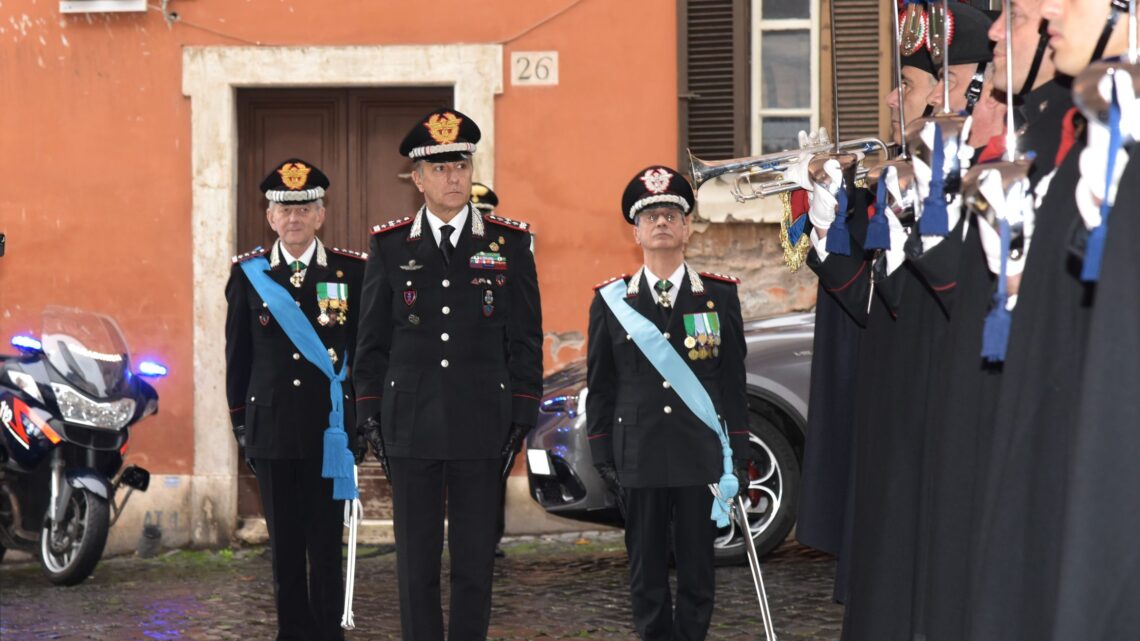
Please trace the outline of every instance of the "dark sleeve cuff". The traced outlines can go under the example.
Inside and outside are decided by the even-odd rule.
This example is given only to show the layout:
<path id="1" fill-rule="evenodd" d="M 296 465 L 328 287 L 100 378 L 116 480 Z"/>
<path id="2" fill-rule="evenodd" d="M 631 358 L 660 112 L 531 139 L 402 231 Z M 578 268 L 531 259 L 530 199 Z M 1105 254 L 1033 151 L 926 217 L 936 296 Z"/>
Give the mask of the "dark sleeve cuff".
<path id="1" fill-rule="evenodd" d="M 356 416 L 358 424 L 362 423 L 369 418 L 376 416 L 380 413 L 381 407 L 381 397 L 377 396 L 361 396 L 356 398 Z"/>
<path id="2" fill-rule="evenodd" d="M 608 434 L 602 434 L 600 435 L 594 435 L 589 437 L 589 444 L 594 465 L 605 463 L 613 464 L 614 460 L 612 444 L 612 440 Z"/>
<path id="3" fill-rule="evenodd" d="M 512 423 L 522 424 L 528 427 L 532 427 L 536 424 L 539 405 L 539 398 L 530 395 L 522 394 L 514 394 L 512 397 Z"/>

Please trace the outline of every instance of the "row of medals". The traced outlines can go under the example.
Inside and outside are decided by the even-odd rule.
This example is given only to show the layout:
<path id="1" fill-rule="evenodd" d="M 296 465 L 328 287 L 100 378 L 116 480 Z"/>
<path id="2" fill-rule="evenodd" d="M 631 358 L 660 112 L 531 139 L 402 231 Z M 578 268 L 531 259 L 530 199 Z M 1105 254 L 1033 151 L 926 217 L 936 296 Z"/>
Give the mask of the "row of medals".
<path id="1" fill-rule="evenodd" d="M 700 333 L 696 336 L 687 336 L 684 341 L 685 348 L 689 348 L 688 357 L 692 360 L 703 360 L 711 358 L 715 358 L 719 356 L 719 346 L 722 340 L 719 335 L 712 335 L 704 333 Z"/>
<path id="2" fill-rule="evenodd" d="M 346 321 L 347 311 L 347 301 L 330 299 L 328 300 L 319 300 L 318 302 L 321 312 L 317 319 L 322 326 L 327 326 L 335 322 L 340 325 L 344 325 Z"/>

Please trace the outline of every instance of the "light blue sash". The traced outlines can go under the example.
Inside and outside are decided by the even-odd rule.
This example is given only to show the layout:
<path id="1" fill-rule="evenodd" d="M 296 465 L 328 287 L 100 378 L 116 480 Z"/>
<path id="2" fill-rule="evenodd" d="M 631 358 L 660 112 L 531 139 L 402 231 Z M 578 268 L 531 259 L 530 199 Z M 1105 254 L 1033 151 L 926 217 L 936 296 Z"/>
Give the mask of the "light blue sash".
<path id="1" fill-rule="evenodd" d="M 266 273 L 269 269 L 268 261 L 262 256 L 243 261 L 241 266 L 246 276 L 290 340 L 303 356 L 329 378 L 331 409 L 329 416 L 329 427 L 324 431 L 322 477 L 333 479 L 333 500 L 351 500 L 359 497 L 354 474 L 355 461 L 348 447 L 348 441 L 344 426 L 342 383 L 346 376 L 348 361 L 347 353 L 339 374 L 335 370 L 326 348 L 310 322 L 301 311 L 290 294 Z"/>
<path id="2" fill-rule="evenodd" d="M 738 481 L 733 473 L 732 454 L 725 427 L 718 417 L 713 403 L 706 390 L 691 369 L 653 323 L 639 313 L 624 301 L 626 283 L 620 279 L 600 289 L 600 294 L 621 325 L 654 367 L 671 386 L 690 410 L 716 434 L 720 444 L 723 458 L 723 474 L 720 480 L 720 497 L 714 499 L 711 518 L 717 522 L 718 527 L 727 527 L 729 523 L 730 502 L 738 490 Z"/>

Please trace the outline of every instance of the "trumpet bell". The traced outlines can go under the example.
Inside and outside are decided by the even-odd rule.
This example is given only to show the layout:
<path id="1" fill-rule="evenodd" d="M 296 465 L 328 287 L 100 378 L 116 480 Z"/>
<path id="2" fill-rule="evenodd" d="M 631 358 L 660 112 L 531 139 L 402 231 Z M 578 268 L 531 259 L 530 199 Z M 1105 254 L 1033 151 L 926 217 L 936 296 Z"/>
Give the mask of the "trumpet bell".
<path id="1" fill-rule="evenodd" d="M 1015 160 L 982 164 L 971 167 L 962 180 L 962 198 L 967 211 L 974 214 L 982 221 L 995 229 L 999 229 L 999 219 L 996 212 L 980 189 L 980 185 L 983 175 L 987 172 L 998 172 L 1001 178 L 1002 193 L 1008 196 L 1014 184 L 1030 182 L 1028 177 L 1033 161 L 1027 157 Z M 1018 258 L 1024 246 L 1024 229 L 1021 221 L 1015 221 L 1010 225 L 1011 239 L 1011 257 Z M 1034 198 L 1032 192 L 1027 192 L 1025 197 Z"/>
<path id="2" fill-rule="evenodd" d="M 917 119 L 908 123 L 906 130 L 907 147 L 911 155 L 920 158 L 928 165 L 932 165 L 933 147 L 927 145 L 923 138 L 923 133 L 929 125 L 937 124 L 941 130 L 944 148 L 950 149 L 947 143 L 954 141 L 953 150 L 957 150 L 959 144 L 965 142 L 961 140 L 966 129 L 967 117 L 956 114 L 938 114 L 930 117 Z"/>

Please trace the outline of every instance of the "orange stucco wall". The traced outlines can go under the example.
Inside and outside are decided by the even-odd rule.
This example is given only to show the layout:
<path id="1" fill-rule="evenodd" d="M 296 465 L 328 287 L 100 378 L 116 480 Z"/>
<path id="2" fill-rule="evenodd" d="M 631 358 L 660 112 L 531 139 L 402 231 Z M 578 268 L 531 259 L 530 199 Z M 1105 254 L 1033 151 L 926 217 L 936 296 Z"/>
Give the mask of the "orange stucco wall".
<path id="1" fill-rule="evenodd" d="M 635 171 L 650 163 L 675 163 L 677 125 L 675 7 L 665 0 L 438 0 L 428 3 L 399 0 L 172 0 L 169 7 L 183 19 L 169 26 L 158 11 L 126 14 L 62 15 L 52 0 L 5 0 L 0 6 L 0 231 L 8 234 L 8 253 L 0 261 L 0 337 L 38 328 L 38 312 L 49 303 L 79 306 L 115 316 L 136 356 L 155 355 L 171 366 L 172 376 L 158 383 L 161 415 L 140 426 L 132 440 L 132 460 L 163 474 L 184 474 L 193 471 L 192 272 L 190 238 L 190 100 L 181 94 L 182 47 L 243 44 L 312 45 L 503 42 L 505 68 L 513 50 L 558 50 L 561 83 L 554 87 L 513 87 L 504 68 L 504 92 L 496 98 L 497 149 L 495 186 L 505 215 L 530 221 L 535 227 L 546 333 L 571 338 L 584 331 L 592 284 L 636 265 L 639 259 L 619 212 L 620 193 Z M 573 347 L 548 356 L 548 367 L 578 354 Z"/>

